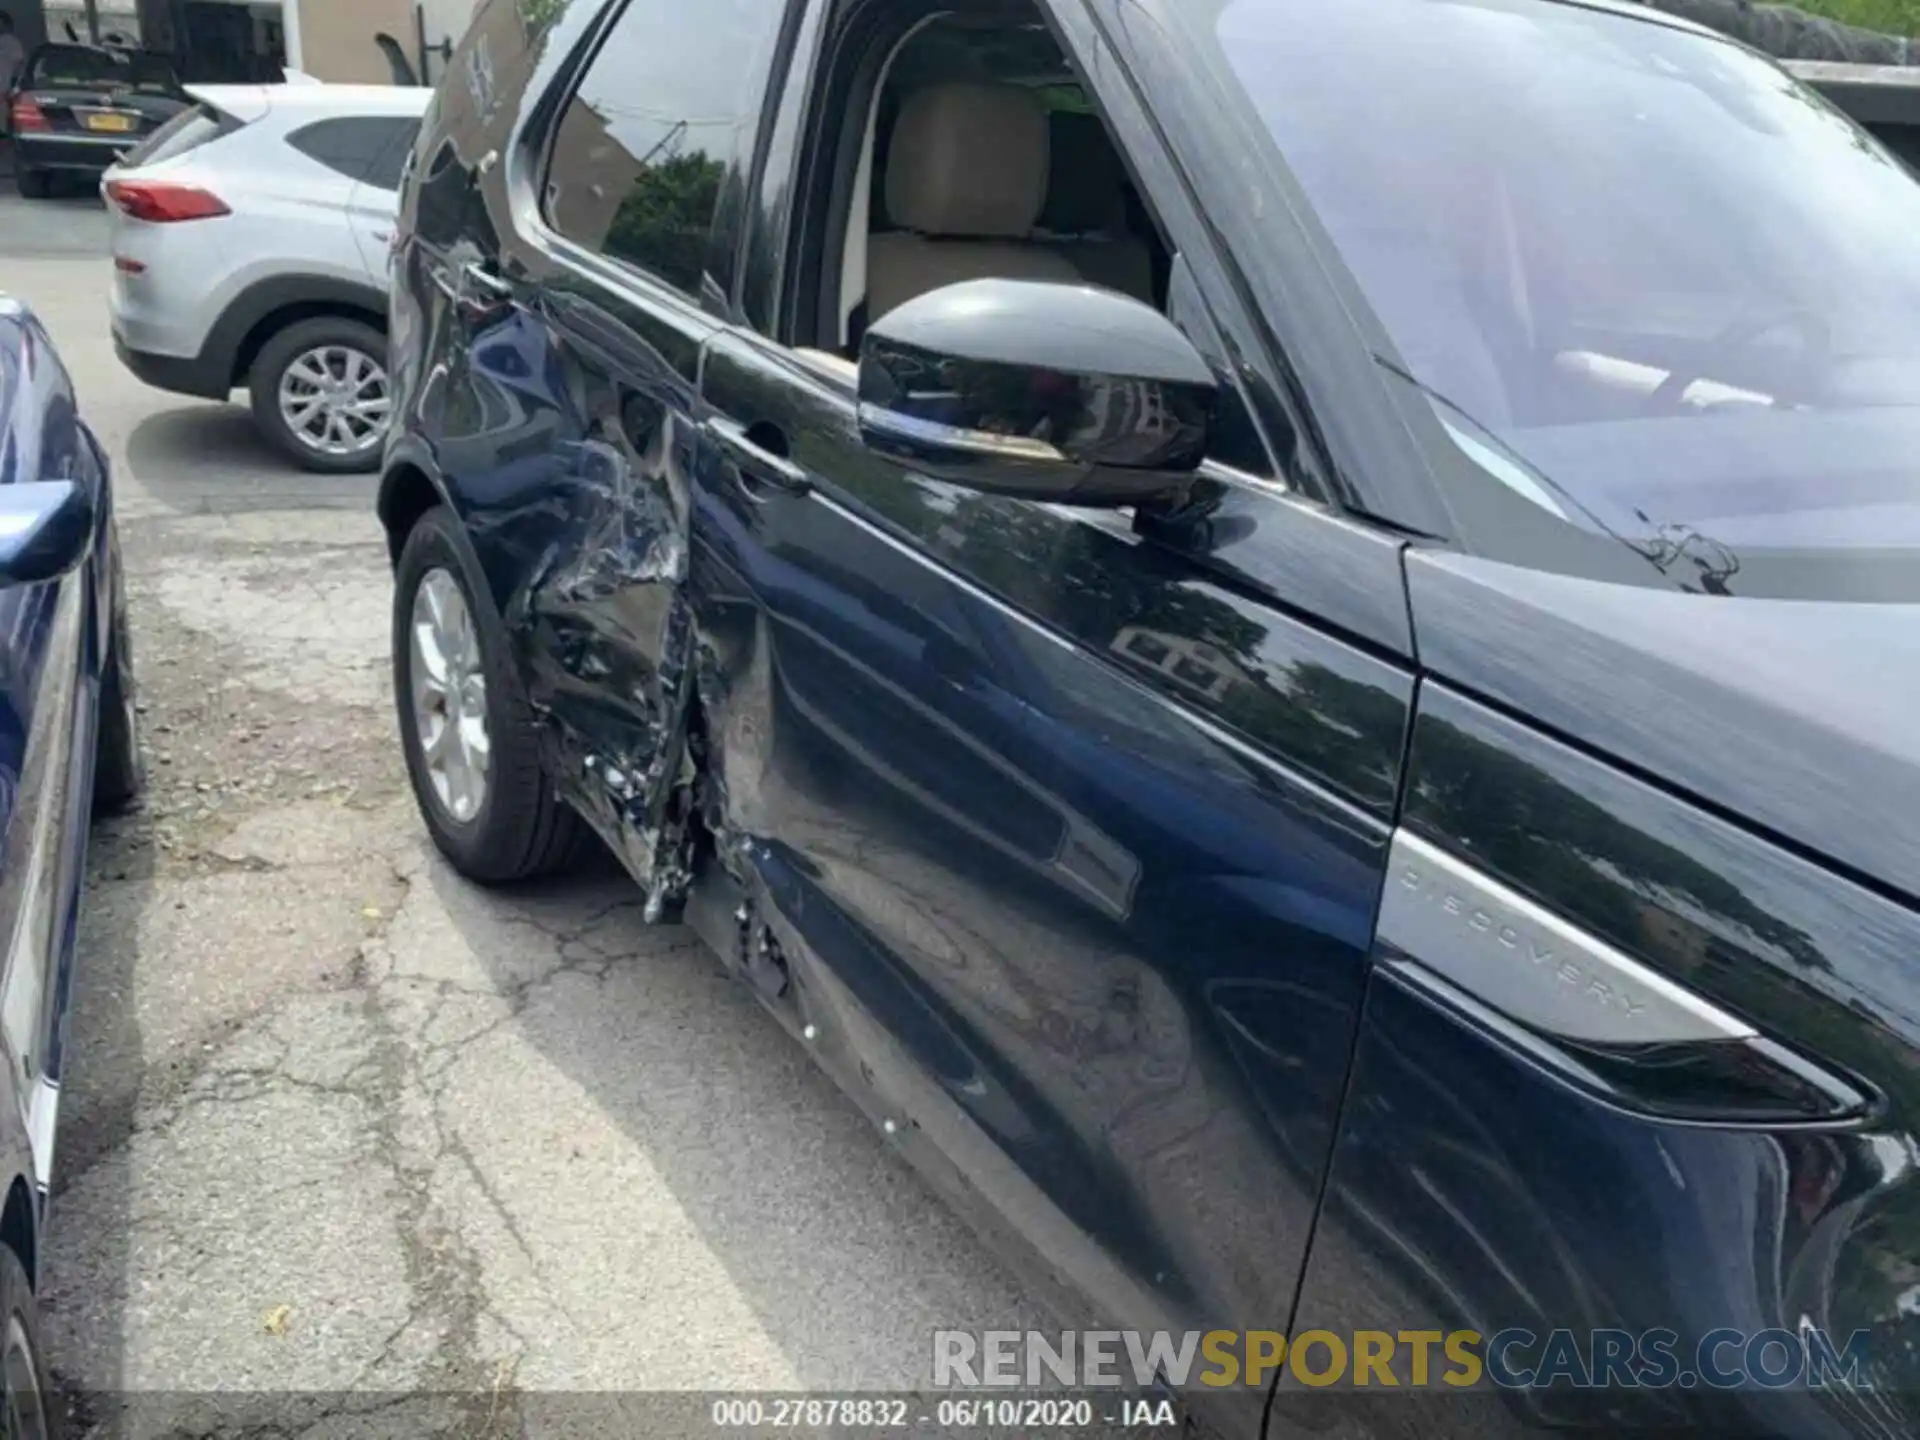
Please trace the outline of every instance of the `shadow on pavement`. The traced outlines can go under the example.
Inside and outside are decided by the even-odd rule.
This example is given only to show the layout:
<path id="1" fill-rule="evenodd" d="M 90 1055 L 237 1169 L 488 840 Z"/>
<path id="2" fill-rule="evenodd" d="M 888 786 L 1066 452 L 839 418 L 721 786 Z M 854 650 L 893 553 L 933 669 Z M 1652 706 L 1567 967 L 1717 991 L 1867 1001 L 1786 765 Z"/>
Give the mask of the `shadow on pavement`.
<path id="1" fill-rule="evenodd" d="M 371 509 L 377 488 L 376 475 L 322 476 L 295 469 L 261 438 L 248 411 L 239 406 L 205 402 L 184 402 L 181 408 L 154 414 L 138 424 L 127 438 L 127 466 L 157 502 L 188 513 L 224 513 L 248 510 L 336 508 Z"/>
<path id="2" fill-rule="evenodd" d="M 715 1269 L 754 1329 L 803 1385 L 900 1390 L 924 1383 L 933 1329 L 1033 1326 L 1041 1318 L 973 1234 L 886 1145 L 856 1107 L 686 928 L 645 926 L 639 888 L 610 860 L 570 879 L 491 892 L 478 890 L 435 859 L 421 880 L 513 1010 L 511 1033 L 566 1079 L 545 1095 L 575 1096 L 572 1111 L 495 1114 L 485 1136 L 471 1129 L 491 1094 L 483 1079 L 492 1067 L 515 1065 L 510 1045 L 441 1091 L 442 1123 L 511 1176 L 538 1173 L 545 1144 L 560 1147 L 552 1197 L 567 1195 L 566 1160 L 609 1126 L 633 1146 L 628 1183 L 659 1185 L 656 1195 L 629 1192 L 617 1219 L 573 1213 L 570 1201 L 515 1197 L 559 1233 L 598 1225 L 606 1251 L 603 1303 L 612 1315 L 686 1316 L 658 1292 L 676 1271 Z M 528 926 L 559 942 L 559 968 L 529 970 Z M 534 1243 L 544 1263 L 565 1252 L 550 1233 Z M 634 1225 L 651 1232 L 647 1243 L 622 1244 Z M 736 1335 L 737 1357 L 756 1349 Z"/>
<path id="3" fill-rule="evenodd" d="M 62 1196 L 70 1184 L 128 1139 L 136 1123 L 137 1089 L 117 1092 L 112 1077 L 145 1074 L 144 1043 L 136 1012 L 140 918 L 156 883 L 152 812 L 141 807 L 124 816 L 97 822 L 91 836 L 79 934 L 59 1137 L 49 1209 L 49 1236 L 57 1238 Z M 132 1195 L 122 1188 L 111 1193 L 105 1225 L 93 1240 L 104 1249 L 101 1273 L 112 1277 L 118 1293 L 86 1297 L 119 1313 L 132 1272 Z M 55 1388 L 73 1433 L 84 1433 L 87 1417 L 76 1387 L 55 1368 Z M 89 1361 L 101 1374 L 119 1375 L 123 1368 L 123 1337 L 116 1327 Z M 59 1247 L 56 1239 L 50 1254 L 51 1280 L 43 1283 L 42 1304 L 49 1309 L 59 1304 Z"/>
<path id="4" fill-rule="evenodd" d="M 87 177 L 61 176 L 54 181 L 54 188 L 48 196 L 35 200 L 22 202 L 43 210 L 87 212 L 105 212 L 106 205 L 98 189 L 98 181 Z"/>
<path id="5" fill-rule="evenodd" d="M 34 204 L 63 203 L 81 208 L 104 210 L 105 204 L 100 192 L 100 179 L 95 176 L 55 172 L 52 194 L 45 199 Z M 10 190 L 16 173 L 12 140 L 0 136 L 0 180 L 6 181 Z"/>

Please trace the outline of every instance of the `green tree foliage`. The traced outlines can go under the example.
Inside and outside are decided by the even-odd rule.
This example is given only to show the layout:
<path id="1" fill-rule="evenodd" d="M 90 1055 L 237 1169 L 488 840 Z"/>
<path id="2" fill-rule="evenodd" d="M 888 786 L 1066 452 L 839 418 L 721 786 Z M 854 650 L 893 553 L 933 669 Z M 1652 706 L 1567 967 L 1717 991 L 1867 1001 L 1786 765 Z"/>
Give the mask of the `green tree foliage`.
<path id="1" fill-rule="evenodd" d="M 537 34 L 546 30 L 559 17 L 571 0 L 518 0 L 521 17 L 529 30 Z"/>
<path id="2" fill-rule="evenodd" d="M 1920 34 L 1920 0 L 1799 0 L 1797 8 L 1849 24 L 1893 34 L 1911 36 Z"/>
<path id="3" fill-rule="evenodd" d="M 607 239 L 608 250 L 649 269 L 689 292 L 697 291 L 705 263 L 709 234 L 718 203 L 724 172 L 724 163 L 699 151 L 660 160 L 648 166 L 636 180 L 617 211 Z"/>

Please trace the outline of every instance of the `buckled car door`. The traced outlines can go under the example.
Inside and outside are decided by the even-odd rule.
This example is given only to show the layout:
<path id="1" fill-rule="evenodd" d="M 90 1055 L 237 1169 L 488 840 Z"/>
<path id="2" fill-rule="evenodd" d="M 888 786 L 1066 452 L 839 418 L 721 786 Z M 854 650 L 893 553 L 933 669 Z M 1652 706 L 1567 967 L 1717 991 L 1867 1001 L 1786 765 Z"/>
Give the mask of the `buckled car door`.
<path id="1" fill-rule="evenodd" d="M 620 8 L 576 7 L 549 32 L 529 75 L 493 69 L 490 54 L 524 56 L 531 50 L 516 6 L 496 3 L 481 19 L 483 30 L 457 59 L 441 104 L 459 108 L 442 153 L 421 158 L 414 255 L 438 296 L 429 373 L 419 377 L 419 410 L 511 641 L 541 732 L 547 769 L 563 793 L 649 888 L 649 915 L 670 915 L 686 889 L 683 728 L 694 638 L 682 594 L 687 556 L 687 481 L 700 441 L 692 420 L 700 346 L 718 325 L 695 300 L 717 201 L 717 168 L 678 118 L 628 112 L 636 68 L 660 55 L 661 0 L 639 0 Z"/>

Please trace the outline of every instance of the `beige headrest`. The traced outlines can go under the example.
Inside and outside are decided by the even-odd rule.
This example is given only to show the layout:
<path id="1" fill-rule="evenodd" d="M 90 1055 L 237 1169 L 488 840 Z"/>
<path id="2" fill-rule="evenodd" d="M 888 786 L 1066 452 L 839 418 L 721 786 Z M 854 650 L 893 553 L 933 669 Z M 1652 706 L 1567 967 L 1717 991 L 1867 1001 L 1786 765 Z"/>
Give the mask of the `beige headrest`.
<path id="1" fill-rule="evenodd" d="M 916 91 L 904 103 L 891 144 L 886 175 L 886 205 L 894 225 L 927 235 L 993 238 L 1024 237 L 1031 232 L 1044 204 L 1049 172 L 1049 129 L 1045 110 L 1035 96 L 1018 86 L 954 81 Z"/>

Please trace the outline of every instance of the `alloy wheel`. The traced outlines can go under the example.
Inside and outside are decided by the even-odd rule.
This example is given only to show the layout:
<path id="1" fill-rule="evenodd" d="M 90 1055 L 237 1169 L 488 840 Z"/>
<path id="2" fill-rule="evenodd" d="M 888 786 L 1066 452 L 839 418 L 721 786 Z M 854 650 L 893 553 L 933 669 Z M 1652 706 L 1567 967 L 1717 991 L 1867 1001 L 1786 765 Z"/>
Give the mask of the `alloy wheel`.
<path id="1" fill-rule="evenodd" d="M 335 457 L 359 455 L 379 445 L 384 437 L 392 407 L 386 368 L 372 356 L 349 345 L 331 344 L 312 348 L 297 356 L 281 375 L 278 394 L 281 417 L 296 440 L 311 451 Z"/>
<path id="2" fill-rule="evenodd" d="M 447 569 L 436 567 L 423 574 L 415 591 L 410 620 L 411 699 L 416 735 L 429 781 L 442 808 L 458 824 L 472 823 L 484 803 L 491 761 L 486 685 L 477 628 L 459 583 Z"/>

